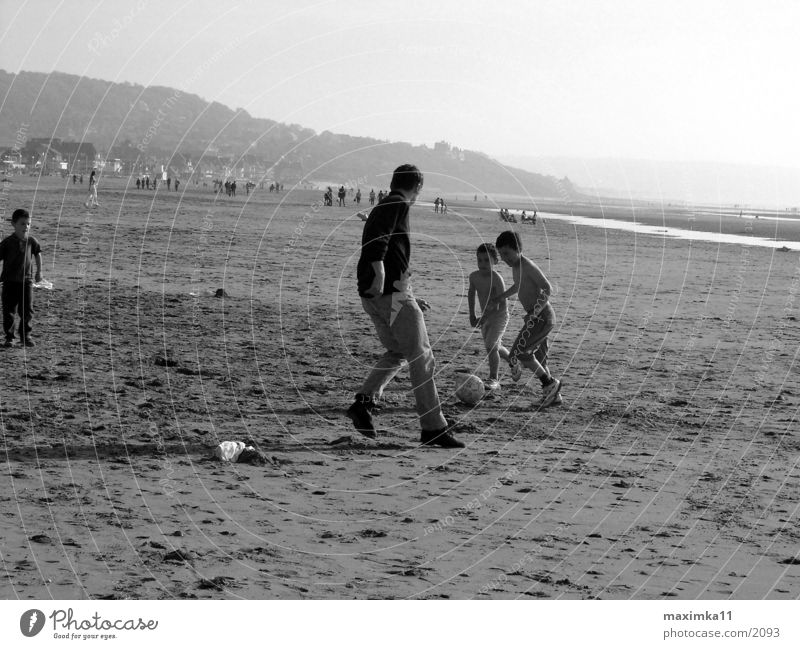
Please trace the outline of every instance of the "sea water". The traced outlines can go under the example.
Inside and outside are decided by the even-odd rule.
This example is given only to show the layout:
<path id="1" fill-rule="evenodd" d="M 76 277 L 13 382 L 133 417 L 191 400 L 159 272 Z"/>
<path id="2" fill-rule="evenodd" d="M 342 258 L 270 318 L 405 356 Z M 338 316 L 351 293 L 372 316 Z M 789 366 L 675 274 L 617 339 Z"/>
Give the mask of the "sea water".
<path id="1" fill-rule="evenodd" d="M 752 236 L 692 230 L 656 225 L 651 225 L 616 219 L 596 218 L 574 215 L 557 214 L 546 212 L 537 212 L 537 224 L 542 219 L 552 219 L 585 226 L 626 231 L 651 236 L 717 243 L 737 244 L 800 251 L 800 242 L 778 240 Z M 497 214 L 497 209 L 484 208 L 485 211 Z M 520 212 L 511 209 L 510 213 L 518 218 Z"/>

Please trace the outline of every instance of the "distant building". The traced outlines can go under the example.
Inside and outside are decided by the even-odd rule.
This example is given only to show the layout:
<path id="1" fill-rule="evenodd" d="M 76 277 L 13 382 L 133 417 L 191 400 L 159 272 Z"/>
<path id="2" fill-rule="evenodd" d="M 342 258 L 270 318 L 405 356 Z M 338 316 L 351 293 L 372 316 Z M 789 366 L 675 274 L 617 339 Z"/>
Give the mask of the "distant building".
<path id="1" fill-rule="evenodd" d="M 21 150 L 14 148 L 10 148 L 0 152 L 0 166 L 2 167 L 1 171 L 5 173 L 14 173 L 27 168 L 23 161 Z"/>
<path id="2" fill-rule="evenodd" d="M 61 142 L 58 150 L 62 158 L 62 163 L 66 163 L 66 169 L 69 174 L 73 174 L 89 172 L 94 167 L 98 160 L 98 154 L 93 144 L 85 142 Z"/>
<path id="3" fill-rule="evenodd" d="M 59 138 L 29 138 L 20 152 L 22 161 L 28 168 L 45 174 L 65 172 L 70 173 L 85 173 L 91 170 L 98 162 L 97 152 L 93 144 L 85 142 L 63 141 Z"/>
<path id="4" fill-rule="evenodd" d="M 128 139 L 120 143 L 116 143 L 108 150 L 107 161 L 113 161 L 114 173 L 138 175 L 144 171 L 145 163 L 141 152 Z"/>
<path id="5" fill-rule="evenodd" d="M 28 169 L 45 174 L 60 173 L 62 157 L 55 145 L 60 146 L 62 140 L 55 138 L 29 138 L 21 150 L 22 160 Z"/>

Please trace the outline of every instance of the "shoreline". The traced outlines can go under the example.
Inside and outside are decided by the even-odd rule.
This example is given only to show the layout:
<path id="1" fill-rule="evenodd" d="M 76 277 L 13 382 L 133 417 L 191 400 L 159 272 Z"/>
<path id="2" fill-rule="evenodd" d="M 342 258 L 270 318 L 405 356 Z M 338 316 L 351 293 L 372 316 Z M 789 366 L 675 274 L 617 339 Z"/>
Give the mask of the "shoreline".
<path id="1" fill-rule="evenodd" d="M 596 220 L 623 221 L 651 226 L 684 230 L 695 230 L 722 235 L 734 235 L 800 243 L 800 217 L 795 218 L 784 215 L 777 217 L 772 214 L 744 215 L 740 217 L 731 213 L 710 214 L 704 210 L 679 208 L 660 209 L 616 206 L 601 207 L 584 204 L 567 205 L 563 203 L 555 203 L 537 202 L 535 208 L 539 213 L 581 217 Z M 499 204 L 495 207 L 477 206 L 471 203 L 462 203 L 448 205 L 452 210 L 493 215 L 498 220 L 499 207 L 505 207 L 513 214 L 519 214 L 524 208 L 529 215 L 533 213 L 533 209 L 519 207 L 519 203 L 507 204 Z"/>

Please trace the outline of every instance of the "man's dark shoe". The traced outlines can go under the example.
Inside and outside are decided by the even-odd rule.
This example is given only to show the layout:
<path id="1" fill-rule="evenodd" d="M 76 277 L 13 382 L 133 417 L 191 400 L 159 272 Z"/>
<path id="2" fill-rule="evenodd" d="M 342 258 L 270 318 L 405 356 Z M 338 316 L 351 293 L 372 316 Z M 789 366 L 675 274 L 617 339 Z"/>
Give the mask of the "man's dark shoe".
<path id="1" fill-rule="evenodd" d="M 374 403 L 371 398 L 363 395 L 357 395 L 356 400 L 348 409 L 346 414 L 351 419 L 356 430 L 363 435 L 371 439 L 375 439 L 377 435 L 373 422 L 371 411 L 374 407 Z"/>
<path id="2" fill-rule="evenodd" d="M 421 444 L 428 446 L 439 446 L 443 448 L 464 448 L 465 444 L 459 441 L 453 437 L 448 428 L 437 431 L 422 431 L 421 436 Z"/>
<path id="3" fill-rule="evenodd" d="M 6 338 L 5 341 L 4 346 L 7 347 L 13 347 L 14 345 L 14 339 L 12 338 Z"/>
<path id="4" fill-rule="evenodd" d="M 26 338 L 22 343 L 27 347 L 34 347 L 35 345 L 35 341 L 30 338 Z"/>

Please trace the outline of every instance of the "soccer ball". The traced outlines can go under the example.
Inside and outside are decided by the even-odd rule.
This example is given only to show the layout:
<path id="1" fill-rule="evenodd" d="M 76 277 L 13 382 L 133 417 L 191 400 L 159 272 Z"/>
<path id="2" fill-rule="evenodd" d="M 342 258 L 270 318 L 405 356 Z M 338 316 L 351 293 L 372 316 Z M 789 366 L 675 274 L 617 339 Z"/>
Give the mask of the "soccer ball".
<path id="1" fill-rule="evenodd" d="M 458 399 L 467 405 L 474 406 L 482 399 L 485 393 L 485 388 L 481 379 L 477 376 L 470 374 L 459 377 L 459 384 L 455 393 Z"/>

